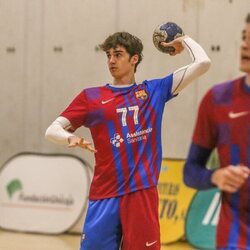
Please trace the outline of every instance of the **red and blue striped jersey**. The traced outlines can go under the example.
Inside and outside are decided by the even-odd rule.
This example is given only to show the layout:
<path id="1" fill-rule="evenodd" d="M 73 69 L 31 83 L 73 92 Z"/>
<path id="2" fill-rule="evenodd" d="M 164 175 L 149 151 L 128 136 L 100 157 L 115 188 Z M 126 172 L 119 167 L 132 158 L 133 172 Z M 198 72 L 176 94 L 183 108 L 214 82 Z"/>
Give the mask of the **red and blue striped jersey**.
<path id="1" fill-rule="evenodd" d="M 61 115 L 69 120 L 74 130 L 82 126 L 89 128 L 93 139 L 94 146 L 97 151 L 95 154 L 95 166 L 94 175 L 90 189 L 90 199 L 93 200 L 120 196 L 125 194 L 157 185 L 162 158 L 161 137 L 161 129 L 162 117 L 165 103 L 173 97 L 171 90 L 172 89 L 173 73 L 162 79 L 147 80 L 140 84 L 136 84 L 126 87 L 117 86 L 106 84 L 105 86 L 89 88 L 82 91 L 72 102 Z"/>
<path id="2" fill-rule="evenodd" d="M 199 113 L 193 137 L 193 143 L 209 149 L 217 147 L 220 161 L 220 167 L 225 167 L 229 165 L 236 165 L 241 164 L 250 167 L 250 89 L 245 82 L 245 77 L 241 78 L 214 86 L 205 96 L 202 101 L 200 106 Z M 222 204 L 218 227 L 217 228 L 217 247 L 225 249 L 250 249 L 250 177 L 238 192 L 233 194 L 225 193 L 222 194 Z"/>

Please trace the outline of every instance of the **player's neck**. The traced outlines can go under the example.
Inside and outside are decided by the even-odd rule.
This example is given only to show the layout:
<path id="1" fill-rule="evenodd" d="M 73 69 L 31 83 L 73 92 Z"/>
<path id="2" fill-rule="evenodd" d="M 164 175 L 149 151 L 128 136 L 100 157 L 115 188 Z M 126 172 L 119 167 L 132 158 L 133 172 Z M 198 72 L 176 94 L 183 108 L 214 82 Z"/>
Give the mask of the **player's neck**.
<path id="1" fill-rule="evenodd" d="M 132 75 L 126 75 L 122 77 L 118 78 L 113 78 L 113 85 L 131 85 L 135 83 L 135 76 L 134 74 Z"/>
<path id="2" fill-rule="evenodd" d="M 250 88 L 250 72 L 248 75 L 247 73 L 246 79 L 246 83 Z"/>

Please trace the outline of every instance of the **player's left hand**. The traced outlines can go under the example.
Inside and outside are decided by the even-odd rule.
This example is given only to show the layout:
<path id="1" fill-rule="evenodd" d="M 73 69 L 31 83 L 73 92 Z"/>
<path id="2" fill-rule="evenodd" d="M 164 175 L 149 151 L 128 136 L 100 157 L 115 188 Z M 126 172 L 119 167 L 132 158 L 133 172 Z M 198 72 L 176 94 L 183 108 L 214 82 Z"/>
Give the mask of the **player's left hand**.
<path id="1" fill-rule="evenodd" d="M 184 47 L 182 43 L 183 39 L 187 38 L 186 34 L 185 36 L 179 37 L 168 43 L 164 42 L 161 42 L 161 45 L 164 47 L 173 47 L 175 50 L 168 53 L 170 56 L 174 56 L 181 53 L 184 49 Z"/>
<path id="2" fill-rule="evenodd" d="M 246 166 L 241 165 L 233 166 L 231 165 L 223 168 L 219 168 L 215 170 L 210 181 L 214 184 L 221 190 L 229 193 L 233 193 L 238 191 L 244 184 L 249 177 L 250 175 L 250 169 Z"/>
<path id="3" fill-rule="evenodd" d="M 81 137 L 76 136 L 72 136 L 68 138 L 69 143 L 68 146 L 69 147 L 71 148 L 76 147 L 81 147 L 81 148 L 89 150 L 91 152 L 95 153 L 98 151 L 91 146 L 91 142 L 88 141 Z"/>

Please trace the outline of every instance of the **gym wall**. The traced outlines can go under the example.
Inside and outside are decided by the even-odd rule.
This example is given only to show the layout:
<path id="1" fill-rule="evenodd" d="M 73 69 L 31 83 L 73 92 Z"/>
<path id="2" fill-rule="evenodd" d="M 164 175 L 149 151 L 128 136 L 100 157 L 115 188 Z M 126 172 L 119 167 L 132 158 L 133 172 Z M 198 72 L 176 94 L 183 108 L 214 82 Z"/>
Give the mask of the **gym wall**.
<path id="1" fill-rule="evenodd" d="M 200 43 L 208 53 L 212 61 L 212 66 L 209 72 L 182 92 L 179 96 L 167 104 L 164 116 L 163 131 L 163 157 L 185 158 L 190 141 L 200 99 L 209 87 L 216 83 L 238 76 L 239 47 L 244 19 L 249 8 L 249 0 L 127 0 L 10 0 L 0 0 L 0 24 L 1 28 L 0 45 L 0 80 L 1 84 L 0 99 L 0 118 L 2 128 L 0 132 L 0 166 L 9 158 L 18 152 L 29 151 L 47 153 L 71 153 L 81 157 L 93 165 L 93 154 L 79 149 L 70 149 L 54 145 L 44 139 L 45 130 L 50 124 L 79 92 L 84 88 L 103 84 L 111 81 L 106 63 L 105 54 L 96 47 L 103 41 L 107 35 L 117 31 L 127 31 L 141 38 L 144 44 L 144 59 L 138 68 L 137 82 L 167 75 L 180 67 L 189 63 L 191 59 L 187 53 L 173 57 L 161 53 L 154 48 L 152 41 L 152 32 L 157 25 L 166 21 L 173 21 L 179 24 L 185 32 Z M 85 129 L 80 129 L 79 133 L 84 137 L 90 139 L 90 133 Z"/>

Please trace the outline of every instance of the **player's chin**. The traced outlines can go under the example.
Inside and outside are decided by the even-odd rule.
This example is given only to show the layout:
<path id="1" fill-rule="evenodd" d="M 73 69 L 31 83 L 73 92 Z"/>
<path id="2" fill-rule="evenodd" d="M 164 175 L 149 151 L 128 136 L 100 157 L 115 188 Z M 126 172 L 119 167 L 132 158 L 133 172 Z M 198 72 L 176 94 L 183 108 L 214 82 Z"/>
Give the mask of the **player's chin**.
<path id="1" fill-rule="evenodd" d="M 113 77 L 116 75 L 117 75 L 117 71 L 114 69 L 109 69 L 110 73 Z"/>
<path id="2" fill-rule="evenodd" d="M 250 61 L 248 62 L 241 62 L 240 66 L 240 70 L 243 72 L 250 74 Z"/>

